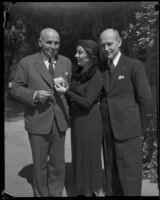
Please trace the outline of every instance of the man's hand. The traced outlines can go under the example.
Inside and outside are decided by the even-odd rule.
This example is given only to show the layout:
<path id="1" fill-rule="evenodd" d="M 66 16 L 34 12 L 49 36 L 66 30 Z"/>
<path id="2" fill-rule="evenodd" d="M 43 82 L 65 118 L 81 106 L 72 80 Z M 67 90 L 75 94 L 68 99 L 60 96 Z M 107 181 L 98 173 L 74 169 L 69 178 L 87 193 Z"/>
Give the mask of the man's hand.
<path id="1" fill-rule="evenodd" d="M 51 92 L 49 92 L 42 90 L 37 90 L 35 96 L 34 101 L 36 102 L 40 101 L 44 103 L 48 98 L 52 96 Z"/>

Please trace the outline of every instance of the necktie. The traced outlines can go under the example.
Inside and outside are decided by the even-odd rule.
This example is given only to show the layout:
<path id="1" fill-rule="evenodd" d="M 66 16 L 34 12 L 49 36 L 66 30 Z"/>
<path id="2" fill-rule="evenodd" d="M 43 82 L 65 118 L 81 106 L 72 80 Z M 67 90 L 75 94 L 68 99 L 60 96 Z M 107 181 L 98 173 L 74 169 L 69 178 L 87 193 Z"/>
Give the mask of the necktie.
<path id="1" fill-rule="evenodd" d="M 112 61 L 111 61 L 109 65 L 110 73 L 110 75 L 112 75 L 115 69 L 115 67 Z"/>
<path id="2" fill-rule="evenodd" d="M 53 65 L 51 58 L 49 60 L 49 71 L 53 79 L 54 74 Z"/>

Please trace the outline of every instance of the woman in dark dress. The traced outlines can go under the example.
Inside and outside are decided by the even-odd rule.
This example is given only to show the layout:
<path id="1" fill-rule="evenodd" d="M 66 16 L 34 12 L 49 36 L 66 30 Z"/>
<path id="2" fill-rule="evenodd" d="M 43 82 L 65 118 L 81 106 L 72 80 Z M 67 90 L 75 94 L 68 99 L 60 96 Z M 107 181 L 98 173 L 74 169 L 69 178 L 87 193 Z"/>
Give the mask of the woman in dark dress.
<path id="1" fill-rule="evenodd" d="M 98 61 L 99 60 L 98 53 L 99 52 L 97 44 L 91 40 L 80 40 L 77 45 L 77 51 L 75 56 L 77 60 L 79 67 L 76 68 L 75 73 L 73 73 L 72 80 L 70 88 L 66 88 L 58 84 L 55 87 L 57 91 L 62 92 L 71 99 L 71 105 L 70 109 L 71 117 L 71 132 L 72 154 L 72 162 L 74 171 L 75 179 L 75 184 L 76 190 L 79 195 L 92 196 L 96 191 L 97 197 L 100 193 L 102 186 L 102 175 L 101 152 L 102 128 L 102 122 L 101 115 L 98 102 L 100 96 L 103 83 L 102 82 L 102 76 L 99 70 Z"/>

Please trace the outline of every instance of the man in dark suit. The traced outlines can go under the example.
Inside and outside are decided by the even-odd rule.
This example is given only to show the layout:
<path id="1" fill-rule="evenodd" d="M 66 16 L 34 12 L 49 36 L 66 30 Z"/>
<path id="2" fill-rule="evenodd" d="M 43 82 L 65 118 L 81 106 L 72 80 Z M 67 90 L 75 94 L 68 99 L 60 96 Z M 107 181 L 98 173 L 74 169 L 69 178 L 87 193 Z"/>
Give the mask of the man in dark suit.
<path id="1" fill-rule="evenodd" d="M 107 188 L 106 195 L 109 196 L 115 195 L 122 196 L 141 196 L 142 151 L 141 137 L 142 129 L 142 122 L 147 107 L 151 101 L 151 92 L 144 68 L 142 64 L 139 60 L 130 58 L 123 55 L 120 51 L 120 47 L 122 43 L 118 31 L 111 29 L 105 29 L 100 36 L 100 45 L 102 53 L 107 60 L 102 62 L 101 69 L 104 81 L 103 95 L 100 103 L 103 120 L 104 139 L 103 143 L 104 151 L 104 160 L 107 184 Z"/>
<path id="2" fill-rule="evenodd" d="M 28 133 L 30 143 L 32 151 L 33 163 L 33 184 L 34 196 L 39 197 L 62 196 L 62 193 L 64 185 L 65 170 L 64 151 L 65 132 L 68 127 L 68 107 L 67 102 L 63 94 L 57 93 L 54 88 L 54 78 L 60 77 L 69 83 L 71 75 L 71 61 L 67 58 L 58 54 L 60 43 L 60 38 L 58 32 L 50 28 L 45 28 L 40 32 L 39 44 L 41 51 L 32 55 L 27 56 L 20 61 L 12 84 L 11 93 L 15 98 L 25 104 L 25 128 Z"/>

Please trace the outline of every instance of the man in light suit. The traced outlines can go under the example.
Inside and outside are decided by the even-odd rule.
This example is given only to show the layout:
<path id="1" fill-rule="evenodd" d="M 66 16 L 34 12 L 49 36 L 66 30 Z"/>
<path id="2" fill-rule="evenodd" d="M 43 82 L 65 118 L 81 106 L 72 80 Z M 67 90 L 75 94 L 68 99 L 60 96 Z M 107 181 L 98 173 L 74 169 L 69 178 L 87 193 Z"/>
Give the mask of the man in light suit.
<path id="1" fill-rule="evenodd" d="M 141 196 L 142 151 L 141 138 L 143 117 L 145 116 L 146 109 L 151 101 L 151 92 L 144 68 L 142 64 L 139 60 L 130 58 L 123 55 L 120 51 L 120 49 L 122 42 L 118 32 L 113 29 L 105 29 L 100 36 L 100 44 L 101 50 L 106 59 L 107 60 L 102 62 L 101 69 L 104 81 L 103 95 L 100 104 L 102 113 L 104 137 L 103 143 L 104 151 L 104 160 L 107 184 L 107 196 L 112 196 L 116 195 L 121 196 Z"/>
<path id="2" fill-rule="evenodd" d="M 39 197 L 62 196 L 62 193 L 64 185 L 65 170 L 64 151 L 65 132 L 68 127 L 68 107 L 67 102 L 63 94 L 57 93 L 54 88 L 55 84 L 53 80 L 57 77 L 62 77 L 68 84 L 71 76 L 71 61 L 67 58 L 58 54 L 60 43 L 60 37 L 57 31 L 51 28 L 45 28 L 40 32 L 39 44 L 41 51 L 32 55 L 30 55 L 20 60 L 13 82 L 11 90 L 11 94 L 18 100 L 25 104 L 25 128 L 28 134 L 31 147 L 33 160 L 33 184 L 34 196 Z"/>

